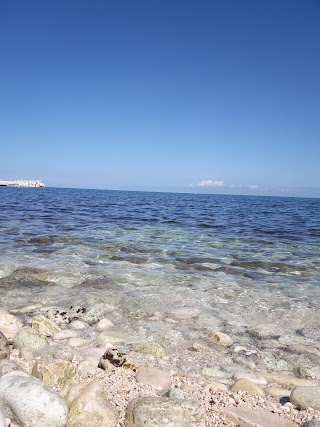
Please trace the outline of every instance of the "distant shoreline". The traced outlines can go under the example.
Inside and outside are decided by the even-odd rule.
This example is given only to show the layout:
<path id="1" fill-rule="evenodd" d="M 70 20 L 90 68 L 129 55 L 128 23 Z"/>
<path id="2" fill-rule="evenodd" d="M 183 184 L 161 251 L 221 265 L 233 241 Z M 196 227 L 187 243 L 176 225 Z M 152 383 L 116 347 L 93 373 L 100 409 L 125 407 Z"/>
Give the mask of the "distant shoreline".
<path id="1" fill-rule="evenodd" d="M 40 180 L 7 180 L 9 181 L 4 180 L 0 181 L 0 187 L 11 187 L 30 188 L 46 188 L 46 185 Z"/>

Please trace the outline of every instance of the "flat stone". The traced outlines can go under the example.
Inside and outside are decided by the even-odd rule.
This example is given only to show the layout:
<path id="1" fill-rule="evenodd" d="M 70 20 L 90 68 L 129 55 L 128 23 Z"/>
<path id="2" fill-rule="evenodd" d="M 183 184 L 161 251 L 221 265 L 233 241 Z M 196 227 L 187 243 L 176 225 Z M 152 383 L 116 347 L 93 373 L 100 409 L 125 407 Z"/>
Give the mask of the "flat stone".
<path id="1" fill-rule="evenodd" d="M 67 422 L 68 410 L 67 405 L 63 398 L 56 392 L 37 379 L 29 376 L 22 376 L 16 375 L 14 376 L 5 376 L 0 379 L 0 409 L 6 417 L 14 421 L 19 421 L 25 427 L 65 427 Z"/>
<path id="2" fill-rule="evenodd" d="M 213 343 L 224 347 L 228 347 L 232 345 L 233 343 L 233 341 L 231 337 L 221 332 L 216 332 L 216 333 L 209 335 L 209 340 Z"/>
<path id="3" fill-rule="evenodd" d="M 80 426 L 89 427 L 115 427 L 118 420 L 118 414 L 114 407 L 108 402 L 103 386 L 97 382 L 93 382 L 89 384 L 77 384 L 70 389 L 66 397 L 69 407 L 69 414 L 67 427 L 82 427 Z"/>
<path id="4" fill-rule="evenodd" d="M 239 427 L 297 427 L 299 425 L 278 415 L 265 410 L 255 410 L 247 408 L 233 407 L 226 407 L 224 411 L 228 419 Z"/>
<path id="5" fill-rule="evenodd" d="M 13 342 L 13 340 L 19 329 L 21 329 L 23 326 L 22 322 L 15 316 L 11 314 L 0 308 L 0 330 L 5 336 L 11 345 Z"/>
<path id="6" fill-rule="evenodd" d="M 266 378 L 268 382 L 272 382 L 286 387 L 293 388 L 297 386 L 316 386 L 317 384 L 316 382 L 311 380 L 298 378 L 287 375 L 275 373 L 264 373 L 264 377 Z"/>
<path id="7" fill-rule="evenodd" d="M 291 393 L 291 390 L 285 389 L 278 387 L 265 387 L 264 390 L 267 395 L 271 396 L 276 398 L 289 397 Z"/>
<path id="8" fill-rule="evenodd" d="M 229 388 L 233 392 L 242 391 L 246 392 L 251 395 L 255 396 L 264 397 L 265 393 L 263 389 L 256 384 L 252 383 L 250 380 L 244 379 L 239 379 Z"/>
<path id="9" fill-rule="evenodd" d="M 129 402 L 125 416 L 125 427 L 205 427 L 205 410 L 198 401 L 194 400 L 173 399 L 162 397 L 139 397 Z"/>
<path id="10" fill-rule="evenodd" d="M 71 362 L 63 360 L 53 359 L 48 359 L 39 359 L 34 365 L 32 369 L 32 375 L 42 381 L 49 386 L 54 388 L 60 389 L 73 383 L 76 372 L 76 368 Z"/>
<path id="11" fill-rule="evenodd" d="M 97 337 L 97 342 L 99 345 L 114 344 L 112 345 L 129 342 L 130 338 L 120 333 L 108 331 L 105 331 L 100 333 Z"/>
<path id="12" fill-rule="evenodd" d="M 310 407 L 316 410 L 320 410 L 320 386 L 308 386 L 302 387 L 304 386 L 298 386 L 291 392 L 290 399 L 291 403 L 296 406 L 300 409 L 306 409 Z"/>
<path id="13" fill-rule="evenodd" d="M 230 373 L 229 375 L 228 373 L 215 368 L 214 368 L 207 367 L 203 368 L 201 372 L 203 376 L 216 378 L 218 379 L 230 377 Z"/>
<path id="14" fill-rule="evenodd" d="M 160 369 L 152 367 L 143 367 L 139 369 L 136 375 L 137 382 L 147 385 L 150 385 L 154 387 L 163 389 L 167 389 L 171 387 L 171 378 L 169 373 Z"/>

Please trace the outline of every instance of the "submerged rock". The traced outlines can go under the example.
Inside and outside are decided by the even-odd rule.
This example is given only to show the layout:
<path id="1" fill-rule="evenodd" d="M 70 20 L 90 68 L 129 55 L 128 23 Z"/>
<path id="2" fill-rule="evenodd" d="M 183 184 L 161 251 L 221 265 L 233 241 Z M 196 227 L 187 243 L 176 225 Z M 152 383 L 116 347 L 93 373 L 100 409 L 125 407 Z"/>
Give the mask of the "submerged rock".
<path id="1" fill-rule="evenodd" d="M 259 339 L 277 339 L 282 335 L 279 333 L 280 329 L 277 326 L 268 324 L 260 324 L 253 327 L 249 328 L 247 332 L 252 336 Z"/>
<path id="2" fill-rule="evenodd" d="M 205 427 L 205 410 L 198 401 L 192 400 L 174 399 L 162 397 L 139 397 L 129 402 L 125 417 L 125 427 L 156 427 Z"/>
<path id="3" fill-rule="evenodd" d="M 1 332 L 0 333 L 0 359 L 5 359 L 9 358 L 10 351 L 9 344 L 9 343 L 5 335 Z"/>
<path id="4" fill-rule="evenodd" d="M 0 379 L 0 409 L 6 417 L 20 422 L 25 427 L 65 427 L 67 421 L 68 409 L 65 401 L 60 395 L 37 379 L 29 376 L 22 376 L 16 375 L 14 376 L 5 376 Z"/>
<path id="5" fill-rule="evenodd" d="M 73 364 L 68 361 L 63 360 L 51 359 L 44 358 L 37 361 L 34 365 L 32 371 L 32 375 L 42 381 L 46 384 L 50 386 L 55 388 L 60 389 L 73 383 L 76 372 L 76 368 Z"/>
<path id="6" fill-rule="evenodd" d="M 233 342 L 232 338 L 228 335 L 221 332 L 216 332 L 216 333 L 209 335 L 209 340 L 213 343 L 224 347 L 228 347 L 232 345 L 233 343 Z"/>
<path id="7" fill-rule="evenodd" d="M 287 375 L 275 373 L 264 373 L 264 377 L 266 378 L 268 382 L 273 382 L 277 384 L 282 385 L 286 387 L 291 388 L 298 386 L 316 386 L 317 384 L 316 382 L 311 380 L 298 378 Z"/>
<path id="8" fill-rule="evenodd" d="M 163 348 L 159 343 L 153 342 L 143 342 L 145 343 L 140 343 L 135 346 L 134 350 L 138 352 L 150 354 L 156 357 L 161 357 L 165 356 L 165 352 Z"/>
<path id="9" fill-rule="evenodd" d="M 67 427 L 115 427 L 118 420 L 118 416 L 117 412 L 109 402 L 108 402 L 102 385 L 96 382 L 89 384 L 78 384 L 70 389 L 66 397 L 69 407 L 69 414 Z"/>
<path id="10" fill-rule="evenodd" d="M 294 405 L 301 409 L 306 409 L 310 407 L 316 410 L 320 410 L 320 386 L 308 386 L 302 387 L 304 386 L 297 386 L 291 393 L 290 398 L 290 402 Z"/>

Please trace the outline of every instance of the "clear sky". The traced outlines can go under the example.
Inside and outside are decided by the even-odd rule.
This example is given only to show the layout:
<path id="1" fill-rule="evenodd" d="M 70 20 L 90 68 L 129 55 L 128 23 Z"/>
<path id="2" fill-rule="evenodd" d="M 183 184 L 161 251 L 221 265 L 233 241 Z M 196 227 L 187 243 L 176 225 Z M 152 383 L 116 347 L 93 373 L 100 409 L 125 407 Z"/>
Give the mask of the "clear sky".
<path id="1" fill-rule="evenodd" d="M 320 196 L 320 0 L 314 0 L 92 0 L 0 0 L 0 179 L 41 178 L 48 186 L 257 194 L 280 194 Z"/>

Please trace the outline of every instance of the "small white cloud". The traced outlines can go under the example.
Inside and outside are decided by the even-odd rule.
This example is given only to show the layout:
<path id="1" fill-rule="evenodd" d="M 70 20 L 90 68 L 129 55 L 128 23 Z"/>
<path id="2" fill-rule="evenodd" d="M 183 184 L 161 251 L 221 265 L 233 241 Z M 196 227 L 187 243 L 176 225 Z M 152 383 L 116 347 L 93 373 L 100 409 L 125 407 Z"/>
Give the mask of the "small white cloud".
<path id="1" fill-rule="evenodd" d="M 202 180 L 202 181 L 195 185 L 195 186 L 204 187 L 223 187 L 224 185 L 224 181 L 220 181 L 206 180 Z"/>
<path id="2" fill-rule="evenodd" d="M 248 188 L 252 190 L 256 190 L 258 187 L 258 185 L 249 185 Z"/>

